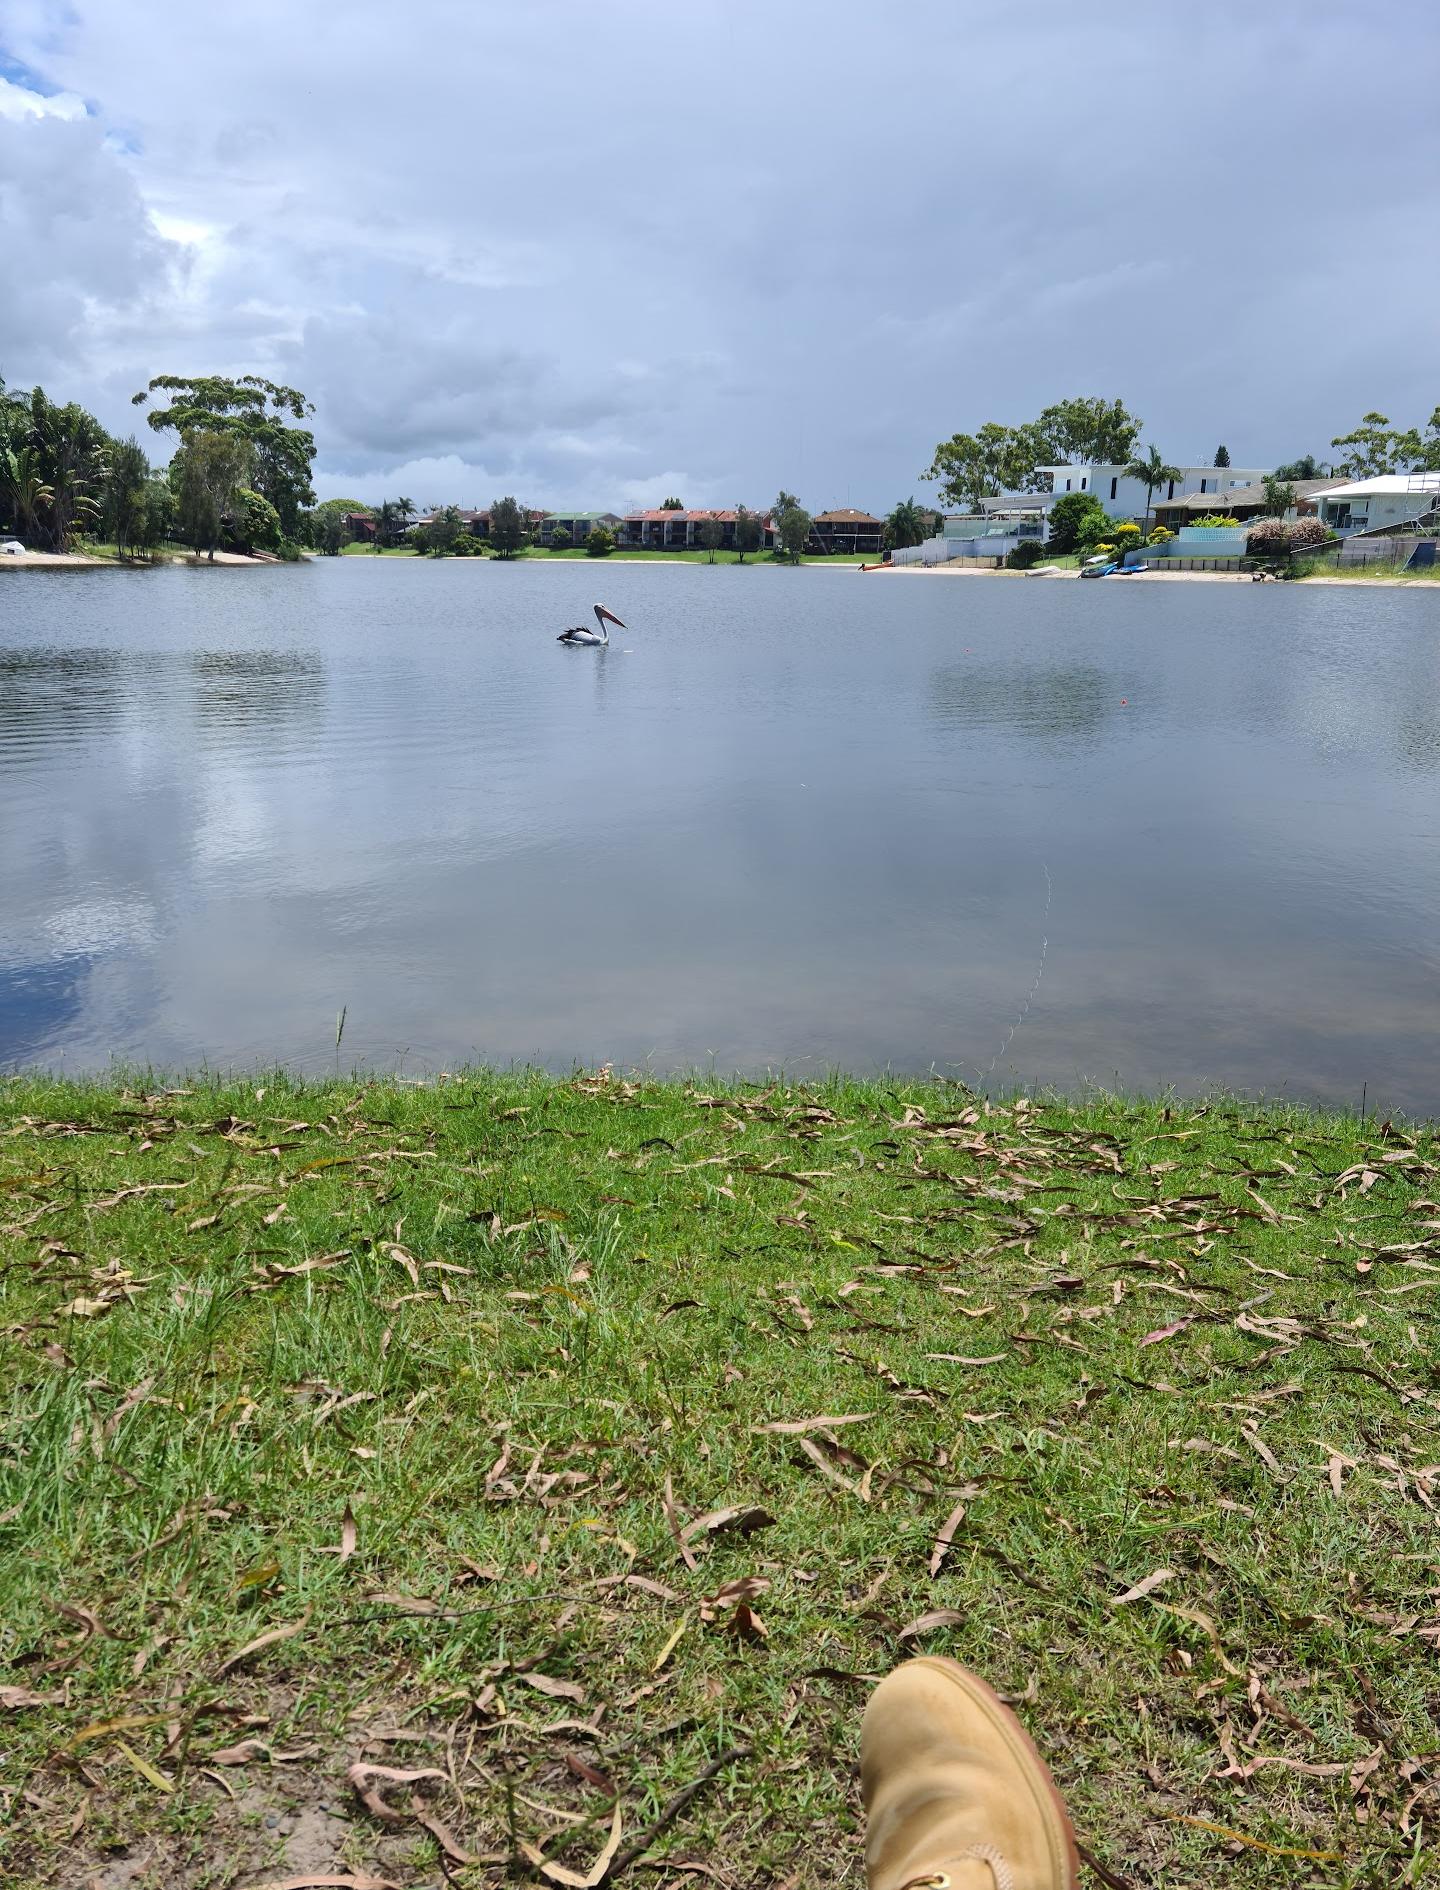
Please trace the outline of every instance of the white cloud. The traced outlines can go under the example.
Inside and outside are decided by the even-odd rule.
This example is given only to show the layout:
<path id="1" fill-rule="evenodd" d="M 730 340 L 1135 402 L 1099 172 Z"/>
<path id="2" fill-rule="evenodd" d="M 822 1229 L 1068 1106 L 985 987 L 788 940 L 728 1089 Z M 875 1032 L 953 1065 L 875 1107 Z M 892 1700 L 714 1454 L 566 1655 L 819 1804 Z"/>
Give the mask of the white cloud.
<path id="1" fill-rule="evenodd" d="M 18 385 L 44 374 L 71 381 L 110 318 L 138 310 L 166 291 L 172 252 L 148 218 L 140 193 L 92 118 L 51 115 L 0 118 L 0 349 L 7 379 Z M 64 395 L 85 391 L 66 385 Z"/>
<path id="2" fill-rule="evenodd" d="M 84 101 L 72 93 L 43 94 L 16 84 L 0 75 L 0 118 L 15 122 L 46 117 L 54 117 L 70 120 L 82 119 L 87 115 Z"/>

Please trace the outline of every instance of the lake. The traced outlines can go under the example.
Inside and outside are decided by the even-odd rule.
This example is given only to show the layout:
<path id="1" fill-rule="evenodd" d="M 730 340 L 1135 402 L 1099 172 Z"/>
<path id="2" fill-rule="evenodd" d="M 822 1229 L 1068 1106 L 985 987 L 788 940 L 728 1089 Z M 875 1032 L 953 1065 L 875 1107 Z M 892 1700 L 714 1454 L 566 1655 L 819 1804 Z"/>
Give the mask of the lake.
<path id="1" fill-rule="evenodd" d="M 930 1071 L 989 1087 L 1238 1089 L 1430 1113 L 1440 1110 L 1440 598 L 1417 590 L 1023 580 L 694 565 L 345 559 L 291 568 L 0 572 L 0 1066 L 347 1069 L 355 1064 L 420 1076 L 475 1061 L 788 1073 Z M 605 651 L 556 645 L 599 596 L 628 623 Z"/>

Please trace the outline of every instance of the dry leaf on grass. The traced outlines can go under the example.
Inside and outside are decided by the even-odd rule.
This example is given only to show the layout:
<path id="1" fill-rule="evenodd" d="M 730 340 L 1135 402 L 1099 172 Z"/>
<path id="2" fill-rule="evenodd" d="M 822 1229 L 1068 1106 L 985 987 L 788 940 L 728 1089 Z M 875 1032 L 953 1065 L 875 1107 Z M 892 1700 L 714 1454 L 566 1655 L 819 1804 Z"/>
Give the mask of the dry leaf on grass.
<path id="1" fill-rule="evenodd" d="M 1178 1335 L 1197 1322 L 1192 1317 L 1179 1320 L 1171 1324 L 1146 1333 L 1139 1342 L 1140 1348 L 1144 1348 L 1167 1340 Z"/>
<path id="2" fill-rule="evenodd" d="M 688 1545 L 702 1535 L 714 1535 L 734 1531 L 747 1536 L 757 1530 L 774 1526 L 775 1518 L 765 1509 L 755 1506 L 724 1507 L 707 1513 L 685 1526 L 682 1533 L 684 1543 Z"/>
<path id="3" fill-rule="evenodd" d="M 847 1493 L 864 1502 L 869 1502 L 868 1479 L 857 1484 L 843 1475 L 836 1469 L 822 1449 L 809 1437 L 800 1437 L 797 1441 L 802 1452 L 810 1459 L 825 1478 Z M 831 1446 L 838 1452 L 839 1446 Z"/>
<path id="4" fill-rule="evenodd" d="M 96 1614 L 85 1607 L 63 1601 L 56 1601 L 54 1605 L 57 1611 L 67 1620 L 82 1628 L 87 1638 L 96 1635 L 106 1636 L 107 1631 Z"/>
<path id="5" fill-rule="evenodd" d="M 555 1678 L 541 1672 L 526 1672 L 515 1676 L 524 1684 L 549 1697 L 569 1699 L 577 1704 L 583 1704 L 585 1697 L 585 1689 L 577 1683 Z"/>
<path id="6" fill-rule="evenodd" d="M 1233 1828 L 1182 1814 L 1162 1814 L 1174 1821 L 1221 1836 L 1232 1842 L 1275 1856 L 1286 1856 L 1318 1861 L 1343 1861 L 1343 1853 L 1300 1847 L 1277 1846 L 1250 1836 Z"/>
<path id="7" fill-rule="evenodd" d="M 116 1749 L 132 1768 L 160 1791 L 167 1794 L 173 1793 L 176 1789 L 174 1781 L 158 1771 L 151 1763 L 133 1751 L 123 1740 L 116 1740 Z"/>
<path id="8" fill-rule="evenodd" d="M 665 1479 L 662 1501 L 663 1512 L 667 1526 L 685 1564 L 692 1571 L 697 1570 L 698 1564 L 681 1528 L 674 1501 L 672 1480 L 668 1472 Z"/>
<path id="9" fill-rule="evenodd" d="M 432 1599 L 388 1592 L 378 1592 L 367 1595 L 365 1599 L 372 1603 L 384 1605 L 406 1614 L 425 1617 L 445 1615 L 449 1618 L 455 1612 L 442 1609 L 439 1603 Z"/>
<path id="10" fill-rule="evenodd" d="M 770 1434 L 799 1436 L 811 1431 L 830 1429 L 871 1420 L 876 1415 L 869 1412 L 834 1416 L 821 1416 L 805 1419 L 770 1422 L 751 1427 L 758 1434 Z"/>
<path id="11" fill-rule="evenodd" d="M 10 1711 L 64 1704 L 63 1692 L 40 1693 L 18 1686 L 0 1686 L 0 1710 Z"/>
<path id="12" fill-rule="evenodd" d="M 953 1540 L 954 1535 L 966 1512 L 966 1505 L 962 1502 L 956 1505 L 935 1537 L 927 1567 L 927 1573 L 932 1578 L 938 1574 Z"/>
<path id="13" fill-rule="evenodd" d="M 688 1624 L 688 1616 L 679 1624 L 668 1639 L 651 1668 L 652 1673 L 659 1673 L 669 1660 L 674 1652 L 685 1632 Z M 639 1699 L 647 1689 L 642 1689 L 640 1694 L 632 1695 L 631 1699 Z"/>
<path id="14" fill-rule="evenodd" d="M 951 1608 L 941 1608 L 924 1613 L 901 1629 L 899 1639 L 904 1640 L 915 1639 L 937 1629 L 962 1625 L 967 1618 L 961 1611 Z"/>
<path id="15" fill-rule="evenodd" d="M 711 1622 L 720 1617 L 725 1611 L 748 1605 L 751 1601 L 769 1590 L 771 1583 L 767 1577 L 747 1576 L 724 1583 L 714 1594 L 701 1601 L 699 1610 L 702 1621 Z"/>
<path id="16" fill-rule="evenodd" d="M 611 1779 L 574 1753 L 565 1753 L 565 1762 L 567 1769 L 578 1778 L 613 1797 L 616 1789 Z"/>
<path id="17" fill-rule="evenodd" d="M 267 1632 L 255 1638 L 226 1659 L 217 1670 L 214 1677 L 218 1679 L 254 1654 L 269 1646 L 294 1637 L 302 1632 L 307 1625 L 310 1617 L 308 1608 L 299 1621 Z"/>
<path id="18" fill-rule="evenodd" d="M 678 1593 L 659 1582 L 639 1574 L 630 1574 L 623 1577 L 624 1584 L 672 1603 L 677 1602 L 682 1598 Z"/>
<path id="19" fill-rule="evenodd" d="M 446 1774 L 433 1768 L 405 1770 L 358 1761 L 348 1767 L 346 1775 L 348 1781 L 367 1809 L 381 1821 L 394 1824 L 407 1822 L 413 1814 L 409 1811 L 402 1811 L 387 1803 L 372 1780 L 378 1780 L 393 1784 L 413 1784 L 432 1779 L 445 1780 Z"/>
<path id="20" fill-rule="evenodd" d="M 245 1765 L 258 1758 L 269 1756 L 270 1748 L 262 1741 L 251 1739 L 232 1746 L 218 1749 L 206 1755 L 206 1764 L 228 1767 Z"/>
<path id="21" fill-rule="evenodd" d="M 257 1886 L 254 1890 L 402 1890 L 394 1881 L 369 1875 L 321 1875 L 303 1874 L 280 1880 L 273 1880 Z"/>
<path id="22" fill-rule="evenodd" d="M 479 1857 L 465 1850 L 445 1824 L 433 1813 L 422 1811 L 414 1814 L 416 1823 L 429 1832 L 446 1855 L 461 1866 L 474 1866 L 482 1861 Z"/>
<path id="23" fill-rule="evenodd" d="M 588 1872 L 582 1874 L 547 1861 L 536 1847 L 524 1840 L 519 1840 L 519 1848 L 530 1862 L 552 1881 L 569 1887 L 569 1890 L 593 1890 L 602 1882 L 618 1850 L 623 1827 L 621 1809 L 618 1802 L 614 1809 L 610 1833 L 604 1847 Z"/>
<path id="24" fill-rule="evenodd" d="M 64 1753 L 76 1752 L 81 1746 L 99 1738 L 109 1736 L 119 1732 L 137 1730 L 163 1723 L 166 1717 L 163 1713 L 123 1715 L 88 1724 L 75 1733 L 60 1749 Z"/>
<path id="25" fill-rule="evenodd" d="M 1124 1593 L 1110 1598 L 1109 1605 L 1115 1607 L 1129 1604 L 1148 1596 L 1161 1586 L 1175 1578 L 1175 1572 L 1167 1568 L 1160 1568 L 1127 1589 Z"/>
<path id="26" fill-rule="evenodd" d="M 355 1552 L 358 1541 L 358 1532 L 351 1504 L 347 1501 L 342 1517 L 341 1537 L 339 1555 L 342 1562 L 348 1560 Z"/>
<path id="27" fill-rule="evenodd" d="M 1279 1462 L 1255 1430 L 1247 1426 L 1241 1426 L 1241 1433 L 1245 1440 L 1273 1473 L 1277 1475 L 1282 1474 Z"/>
<path id="28" fill-rule="evenodd" d="M 1153 1604 L 1161 1611 L 1198 1626 L 1206 1636 L 1212 1651 L 1223 1668 L 1233 1677 L 1244 1678 L 1244 1670 L 1234 1665 L 1225 1654 L 1215 1622 L 1201 1611 L 1157 1601 Z"/>

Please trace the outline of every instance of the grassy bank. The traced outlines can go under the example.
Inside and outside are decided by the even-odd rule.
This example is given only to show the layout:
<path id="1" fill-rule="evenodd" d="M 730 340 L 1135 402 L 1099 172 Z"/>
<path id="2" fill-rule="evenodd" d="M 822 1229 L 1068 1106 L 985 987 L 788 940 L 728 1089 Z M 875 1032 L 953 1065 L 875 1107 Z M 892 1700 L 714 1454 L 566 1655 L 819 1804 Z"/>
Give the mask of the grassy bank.
<path id="1" fill-rule="evenodd" d="M 1313 559 L 1297 563 L 1296 575 L 1299 580 L 1323 578 L 1360 582 L 1368 581 L 1393 585 L 1399 583 L 1433 584 L 1440 580 L 1440 565 L 1410 571 L 1400 562 L 1373 563 L 1361 565 L 1343 565 L 1332 559 Z"/>
<path id="2" fill-rule="evenodd" d="M 1440 1440 L 1434 1342 L 1440 1254 L 1436 1136 L 1248 1106 L 991 1105 L 933 1085 L 636 1087 L 603 1074 L 569 1081 L 464 1075 L 435 1088 L 271 1080 L 176 1089 L 0 1083 L 0 1744 L 0 1875 L 11 1885 L 244 1886 L 367 1869 L 398 1886 L 489 1883 L 532 1853 L 584 1874 L 616 1839 L 612 1878 L 666 1886 L 701 1866 L 723 1886 L 858 1884 L 857 1726 L 871 1680 L 913 1648 L 956 1653 L 1019 1701 L 1113 1886 L 1433 1884 Z"/>

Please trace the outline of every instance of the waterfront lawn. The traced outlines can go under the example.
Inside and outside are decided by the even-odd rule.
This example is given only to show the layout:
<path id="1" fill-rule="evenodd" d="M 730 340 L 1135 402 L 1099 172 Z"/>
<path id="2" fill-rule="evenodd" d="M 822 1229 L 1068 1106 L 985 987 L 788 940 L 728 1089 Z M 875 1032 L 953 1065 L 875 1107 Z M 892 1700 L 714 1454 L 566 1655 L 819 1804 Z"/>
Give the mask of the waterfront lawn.
<path id="1" fill-rule="evenodd" d="M 1440 579 L 1440 564 L 1409 570 L 1400 562 L 1373 563 L 1361 565 L 1342 565 L 1331 559 L 1313 559 L 1298 563 L 1297 576 L 1299 580 L 1322 577 L 1352 581 L 1367 581 L 1386 584 L 1433 583 Z"/>
<path id="2" fill-rule="evenodd" d="M 413 558 L 420 555 L 415 546 L 385 547 L 378 551 L 370 544 L 356 542 L 342 546 L 340 556 L 355 556 L 399 558 Z"/>
<path id="3" fill-rule="evenodd" d="M 535 1860 L 659 1886 L 701 1868 L 723 1886 L 860 1884 L 857 1727 L 872 1680 L 911 1650 L 958 1655 L 1019 1702 L 1112 1886 L 1434 1884 L 1440 1473 L 1435 1335 L 1440 1274 L 1440 1144 L 1433 1132 L 1248 1105 L 992 1105 L 937 1084 L 639 1086 L 604 1073 L 572 1080 L 466 1074 L 427 1088 L 391 1083 L 0 1084 L 0 1740 L 0 1873 L 11 1886 L 137 1882 L 175 1889 L 376 1874 L 397 1886 L 484 1885 Z"/>

